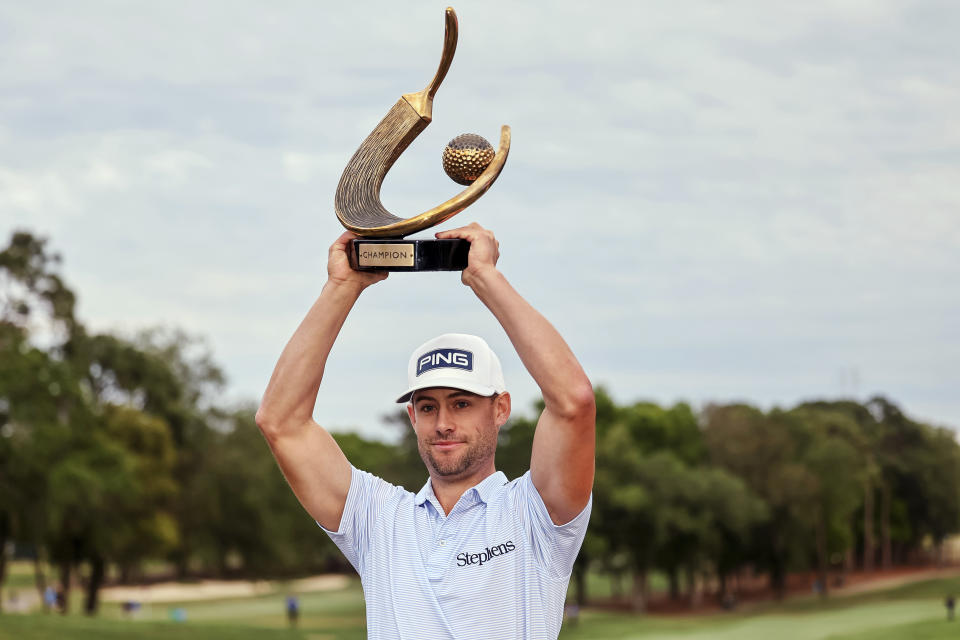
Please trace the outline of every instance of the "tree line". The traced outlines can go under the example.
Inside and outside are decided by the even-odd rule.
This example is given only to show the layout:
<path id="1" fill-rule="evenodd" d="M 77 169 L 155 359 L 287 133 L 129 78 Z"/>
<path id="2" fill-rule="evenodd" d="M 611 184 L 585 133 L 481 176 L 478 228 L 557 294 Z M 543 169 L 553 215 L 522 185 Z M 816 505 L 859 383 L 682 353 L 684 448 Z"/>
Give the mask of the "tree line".
<path id="1" fill-rule="evenodd" d="M 33 559 L 37 589 L 47 588 L 46 565 L 56 567 L 55 583 L 68 595 L 70 584 L 84 586 L 83 610 L 96 613 L 99 589 L 109 579 L 136 581 L 150 578 L 147 568 L 161 562 L 181 578 L 195 576 L 274 578 L 352 569 L 295 500 L 254 423 L 255 406 L 224 406 L 219 400 L 226 379 L 201 342 L 176 330 L 148 330 L 134 336 L 92 332 L 75 317 L 76 296 L 60 274 L 60 262 L 44 239 L 23 231 L 14 233 L 0 255 L 0 551 L 12 546 L 20 557 Z M 915 562 L 960 528 L 960 452 L 953 431 L 912 420 L 890 400 L 807 402 L 788 410 L 763 410 L 743 404 L 709 406 L 698 412 L 683 403 L 668 407 L 644 402 L 622 405 L 597 388 L 597 469 L 591 525 L 573 573 L 574 596 L 587 603 L 587 572 L 608 574 L 615 594 L 642 610 L 649 598 L 651 574 L 666 575 L 671 597 L 696 599 L 705 580 L 717 585 L 717 597 L 727 598 L 733 590 L 733 578 L 746 571 L 766 575 L 773 590 L 782 595 L 790 571 L 814 570 L 825 595 L 831 572 Z M 334 435 L 351 463 L 416 492 L 427 478 L 403 410 L 384 417 L 397 431 L 393 445 L 345 433 Z M 527 471 L 538 407 L 527 416 L 514 417 L 501 431 L 496 465 L 512 479 Z M 0 552 L 0 586 L 5 578 L 10 555 Z"/>

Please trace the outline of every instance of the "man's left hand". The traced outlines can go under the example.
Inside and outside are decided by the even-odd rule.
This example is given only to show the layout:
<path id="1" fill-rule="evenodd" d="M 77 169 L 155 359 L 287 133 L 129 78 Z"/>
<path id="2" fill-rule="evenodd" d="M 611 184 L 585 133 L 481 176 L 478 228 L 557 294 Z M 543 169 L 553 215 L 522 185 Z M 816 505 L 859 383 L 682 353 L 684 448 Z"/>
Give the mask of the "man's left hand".
<path id="1" fill-rule="evenodd" d="M 496 269 L 496 264 L 499 257 L 499 243 L 492 232 L 474 222 L 464 227 L 436 233 L 435 237 L 439 239 L 448 239 L 457 238 L 466 240 L 471 243 L 468 257 L 468 264 L 462 273 L 462 282 L 469 287 L 486 272 Z"/>

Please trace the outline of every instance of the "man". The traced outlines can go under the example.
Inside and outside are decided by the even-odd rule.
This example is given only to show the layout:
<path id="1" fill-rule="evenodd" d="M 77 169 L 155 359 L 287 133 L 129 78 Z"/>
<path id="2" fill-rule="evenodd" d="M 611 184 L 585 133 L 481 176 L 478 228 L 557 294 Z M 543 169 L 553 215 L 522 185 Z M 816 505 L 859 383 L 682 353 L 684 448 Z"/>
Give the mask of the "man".
<path id="1" fill-rule="evenodd" d="M 295 595 L 289 593 L 286 597 L 286 608 L 288 623 L 291 628 L 296 628 L 299 616 L 299 598 Z"/>
<path id="2" fill-rule="evenodd" d="M 368 637 L 378 639 L 540 639 L 558 637 L 571 569 L 586 530 L 594 471 L 595 404 L 591 383 L 556 329 L 515 291 L 496 267 L 500 249 L 494 235 L 476 224 L 436 234 L 438 238 L 462 238 L 472 242 L 462 279 L 500 322 L 529 373 L 541 389 L 545 406 L 536 427 L 529 473 L 511 482 L 495 470 L 494 457 L 499 428 L 508 420 L 511 404 L 497 358 L 481 339 L 460 334 L 443 335 L 414 352 L 408 370 L 408 389 L 397 402 L 408 402 L 408 412 L 430 479 L 417 495 L 352 467 L 332 437 L 313 420 L 313 410 L 328 354 L 352 306 L 365 288 L 387 277 L 386 272 L 357 272 L 349 268 L 346 251 L 353 234 L 344 233 L 329 250 L 327 284 L 280 356 L 256 419 L 291 487 L 307 511 L 332 538 L 361 576 L 366 601 Z"/>

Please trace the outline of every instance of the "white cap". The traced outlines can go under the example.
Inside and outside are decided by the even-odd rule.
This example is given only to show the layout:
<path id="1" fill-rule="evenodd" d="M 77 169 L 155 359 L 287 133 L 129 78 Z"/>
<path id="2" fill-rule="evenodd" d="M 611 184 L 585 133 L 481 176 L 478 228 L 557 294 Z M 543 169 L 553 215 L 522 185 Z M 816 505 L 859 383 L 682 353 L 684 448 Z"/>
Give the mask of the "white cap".
<path id="1" fill-rule="evenodd" d="M 397 403 L 407 403 L 415 390 L 438 387 L 460 389 L 483 396 L 491 396 L 506 390 L 500 362 L 483 338 L 466 334 L 444 334 L 423 344 L 414 351 L 408 363 L 408 390 L 398 398 Z"/>

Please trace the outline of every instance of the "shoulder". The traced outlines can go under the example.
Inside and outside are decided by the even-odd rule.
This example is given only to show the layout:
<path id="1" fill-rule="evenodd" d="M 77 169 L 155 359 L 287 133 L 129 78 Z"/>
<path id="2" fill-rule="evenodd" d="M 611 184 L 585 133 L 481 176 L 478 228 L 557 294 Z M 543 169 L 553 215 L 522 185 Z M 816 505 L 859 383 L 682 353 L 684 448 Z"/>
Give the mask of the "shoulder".
<path id="1" fill-rule="evenodd" d="M 345 534 L 351 529 L 359 530 L 363 527 L 369 527 L 373 523 L 383 520 L 382 516 L 393 512 L 407 504 L 413 504 L 414 494 L 375 475 L 351 465 L 351 481 L 344 507 L 340 528 L 336 532 L 328 531 L 328 533 Z"/>
<path id="2" fill-rule="evenodd" d="M 371 473 L 352 466 L 350 494 L 357 493 L 359 497 L 364 497 L 369 500 L 399 502 L 414 500 L 415 494 L 401 486 L 395 485 Z"/>
<path id="3" fill-rule="evenodd" d="M 379 477 L 351 465 L 351 481 L 340 522 L 339 528 L 335 531 L 323 528 L 332 537 L 365 537 L 365 533 L 372 531 L 375 527 L 383 527 L 385 522 L 393 522 L 395 514 L 414 503 L 415 495 L 402 487 L 393 484 Z"/>
<path id="4" fill-rule="evenodd" d="M 533 482 L 531 472 L 527 470 L 525 474 L 509 482 L 507 486 L 507 497 L 514 506 L 526 506 L 526 513 L 536 520 L 541 521 L 552 529 L 558 530 L 566 528 L 577 528 L 585 525 L 592 508 L 592 493 L 584 509 L 567 523 L 557 525 L 551 521 L 550 515 L 542 496 Z"/>

